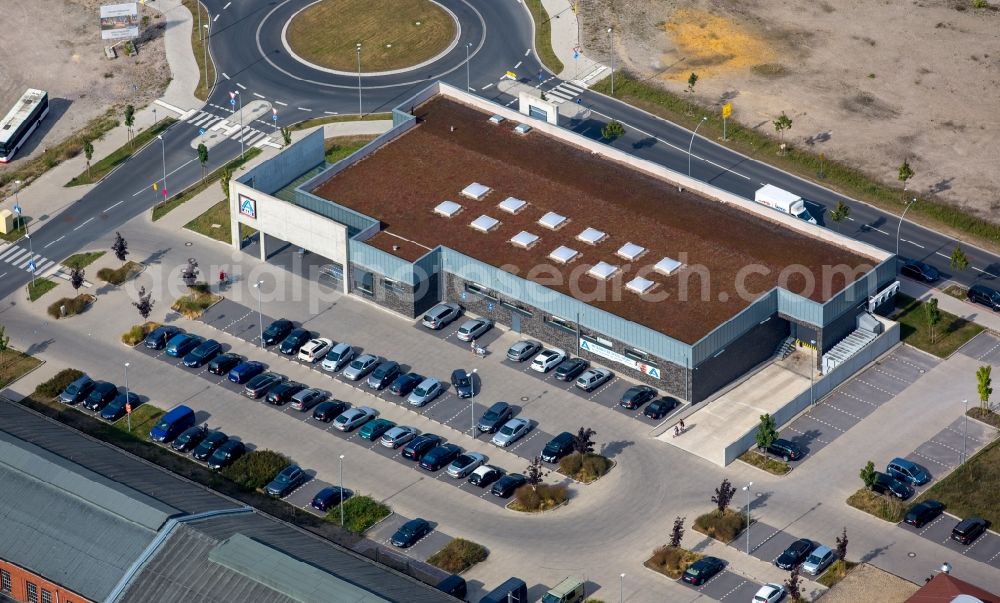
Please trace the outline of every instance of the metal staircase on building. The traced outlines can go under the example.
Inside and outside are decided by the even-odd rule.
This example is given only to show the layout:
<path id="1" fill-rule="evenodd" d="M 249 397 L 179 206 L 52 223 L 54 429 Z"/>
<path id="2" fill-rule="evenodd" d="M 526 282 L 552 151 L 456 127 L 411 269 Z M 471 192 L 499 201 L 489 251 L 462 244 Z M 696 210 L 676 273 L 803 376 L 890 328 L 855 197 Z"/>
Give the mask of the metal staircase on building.
<path id="1" fill-rule="evenodd" d="M 795 337 L 789 336 L 778 345 L 775 355 L 779 360 L 783 360 L 792 354 L 795 349 Z"/>
<path id="2" fill-rule="evenodd" d="M 826 353 L 822 357 L 823 374 L 827 374 L 837 366 L 858 352 L 858 351 L 878 337 L 878 334 L 866 328 L 858 328 L 838 343 Z"/>

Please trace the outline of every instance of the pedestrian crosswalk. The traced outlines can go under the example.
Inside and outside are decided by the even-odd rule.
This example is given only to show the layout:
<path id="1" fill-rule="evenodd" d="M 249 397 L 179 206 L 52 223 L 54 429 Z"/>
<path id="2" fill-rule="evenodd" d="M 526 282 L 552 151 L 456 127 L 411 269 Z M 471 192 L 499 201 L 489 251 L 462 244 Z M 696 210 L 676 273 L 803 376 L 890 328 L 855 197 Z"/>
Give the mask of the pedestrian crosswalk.
<path id="1" fill-rule="evenodd" d="M 59 268 L 56 262 L 17 244 L 5 243 L 0 248 L 0 261 L 19 270 L 23 270 L 41 275 L 55 268 Z"/>
<path id="2" fill-rule="evenodd" d="M 227 138 L 251 146 L 259 144 L 263 144 L 268 134 L 250 126 L 239 126 L 238 117 L 236 123 L 231 123 L 229 119 L 204 111 L 198 110 L 194 115 L 187 119 L 187 123 L 206 130 L 225 130 Z"/>
<path id="3" fill-rule="evenodd" d="M 564 102 L 572 100 L 586 90 L 588 86 L 582 82 L 574 81 L 565 81 L 545 92 L 547 99 L 550 103 L 558 105 Z"/>

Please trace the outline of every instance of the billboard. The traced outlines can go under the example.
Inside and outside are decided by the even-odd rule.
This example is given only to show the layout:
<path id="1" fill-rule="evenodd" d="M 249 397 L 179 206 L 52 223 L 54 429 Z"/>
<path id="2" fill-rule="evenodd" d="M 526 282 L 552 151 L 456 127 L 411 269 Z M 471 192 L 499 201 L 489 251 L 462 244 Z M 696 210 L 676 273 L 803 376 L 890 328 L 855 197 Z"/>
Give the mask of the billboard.
<path id="1" fill-rule="evenodd" d="M 640 362 L 600 345 L 598 345 L 586 339 L 580 338 L 579 345 L 581 350 L 585 350 L 612 361 L 617 362 L 656 379 L 661 379 L 661 374 L 657 367 L 647 363 Z"/>
<path id="2" fill-rule="evenodd" d="M 136 3 L 121 4 L 100 6 L 100 26 L 102 40 L 114 40 L 138 37 L 139 31 L 139 25 L 138 8 Z"/>

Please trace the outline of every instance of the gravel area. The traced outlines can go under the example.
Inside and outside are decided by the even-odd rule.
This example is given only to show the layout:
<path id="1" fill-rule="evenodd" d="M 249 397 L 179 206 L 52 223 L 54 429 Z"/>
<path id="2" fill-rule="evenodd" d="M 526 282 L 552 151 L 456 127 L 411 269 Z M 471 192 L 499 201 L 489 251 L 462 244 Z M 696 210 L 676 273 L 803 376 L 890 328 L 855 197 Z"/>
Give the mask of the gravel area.
<path id="1" fill-rule="evenodd" d="M 862 564 L 857 566 L 843 579 L 823 595 L 821 601 L 825 603 L 856 603 L 860 601 L 878 601 L 882 603 L 903 603 L 918 590 L 919 586 L 868 564 Z"/>

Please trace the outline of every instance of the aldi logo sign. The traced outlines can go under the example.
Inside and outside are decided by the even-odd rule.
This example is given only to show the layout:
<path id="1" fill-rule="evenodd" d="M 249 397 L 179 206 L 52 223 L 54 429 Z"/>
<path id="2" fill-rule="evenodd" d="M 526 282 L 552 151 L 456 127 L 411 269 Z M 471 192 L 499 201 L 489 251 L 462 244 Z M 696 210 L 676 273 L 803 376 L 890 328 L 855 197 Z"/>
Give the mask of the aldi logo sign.
<path id="1" fill-rule="evenodd" d="M 253 219 L 256 219 L 256 201 L 243 195 L 239 195 L 239 213 Z"/>

